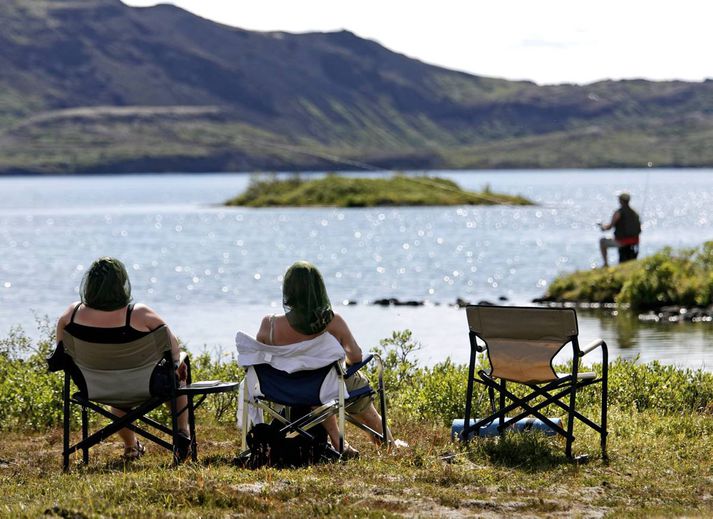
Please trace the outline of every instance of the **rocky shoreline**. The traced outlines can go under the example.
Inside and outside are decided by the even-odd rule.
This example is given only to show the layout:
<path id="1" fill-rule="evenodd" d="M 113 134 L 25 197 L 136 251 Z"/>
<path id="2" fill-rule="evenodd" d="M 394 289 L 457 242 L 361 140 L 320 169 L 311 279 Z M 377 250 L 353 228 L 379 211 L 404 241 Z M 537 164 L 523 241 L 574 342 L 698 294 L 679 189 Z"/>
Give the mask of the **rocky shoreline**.
<path id="1" fill-rule="evenodd" d="M 713 305 L 706 307 L 689 307 L 677 305 L 669 305 L 637 314 L 639 321 L 646 322 L 678 323 L 685 322 L 695 323 L 700 322 L 713 322 Z M 609 310 L 616 313 L 620 310 L 628 310 L 630 306 L 609 302 L 604 303 L 594 302 L 577 302 L 558 300 L 543 297 L 532 300 L 533 303 L 545 306 L 561 308 L 562 307 L 569 307 L 592 310 Z"/>
<path id="2" fill-rule="evenodd" d="M 636 314 L 640 322 L 678 323 L 685 322 L 691 323 L 706 322 L 713 322 L 713 305 L 706 307 L 689 307 L 672 305 Z M 532 303 L 537 305 L 555 308 L 572 308 L 586 310 L 600 310 L 609 312 L 615 315 L 622 310 L 629 310 L 629 306 L 610 302 L 577 302 L 551 299 L 544 297 L 532 299 Z M 372 306 L 393 307 L 421 307 L 430 302 L 423 300 L 402 300 L 395 298 L 380 298 L 367 303 Z M 470 305 L 483 305 L 490 306 L 506 304 L 509 300 L 504 296 L 500 296 L 496 302 L 485 300 L 474 302 L 458 297 L 454 302 L 446 303 L 434 302 L 429 304 L 436 306 L 446 305 L 451 307 L 464 308 Z M 343 303 L 348 306 L 357 305 L 357 301 L 348 300 Z"/>
<path id="3" fill-rule="evenodd" d="M 391 306 L 401 306 L 418 307 L 423 306 L 428 302 L 424 300 L 400 300 L 396 298 L 381 298 L 370 302 L 369 305 L 376 306 L 382 306 L 386 307 Z M 470 305 L 480 305 L 493 306 L 497 304 L 486 300 L 481 300 L 477 302 L 472 302 L 459 297 L 452 303 L 446 303 L 436 302 L 430 303 L 434 306 L 440 306 L 444 304 L 451 307 L 463 308 Z M 500 296 L 498 299 L 500 305 L 501 304 L 508 301 L 508 298 L 504 296 Z M 347 305 L 356 305 L 357 301 L 349 300 L 344 303 Z"/>

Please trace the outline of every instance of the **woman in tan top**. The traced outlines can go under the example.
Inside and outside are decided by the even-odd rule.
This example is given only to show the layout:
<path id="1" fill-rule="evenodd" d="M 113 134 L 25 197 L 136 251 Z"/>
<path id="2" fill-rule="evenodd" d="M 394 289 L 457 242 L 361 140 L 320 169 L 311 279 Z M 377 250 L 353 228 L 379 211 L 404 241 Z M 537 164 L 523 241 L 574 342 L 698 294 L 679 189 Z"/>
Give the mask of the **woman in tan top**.
<path id="1" fill-rule="evenodd" d="M 69 306 L 58 320 L 56 334 L 58 344 L 63 340 L 65 329 L 73 335 L 88 340 L 108 343 L 115 342 L 120 339 L 127 340 L 138 339 L 165 324 L 162 318 L 148 306 L 140 304 L 131 304 L 131 285 L 125 267 L 117 258 L 103 257 L 96 260 L 90 267 L 83 278 L 80 289 L 81 301 L 73 303 Z M 145 448 L 138 440 L 134 432 L 126 427 L 117 432 L 124 443 L 124 459 L 129 460 L 137 459 L 145 452 Z M 190 452 L 190 436 L 188 424 L 188 414 L 184 412 L 178 416 L 179 435 L 178 454 L 179 459 L 186 459 Z M 185 364 L 179 364 L 180 351 L 176 337 L 169 331 L 172 355 L 180 381 L 185 381 L 187 373 Z M 186 396 L 180 396 L 176 399 L 178 408 L 185 409 L 187 404 Z M 122 417 L 126 411 L 112 407 L 112 413 Z"/>

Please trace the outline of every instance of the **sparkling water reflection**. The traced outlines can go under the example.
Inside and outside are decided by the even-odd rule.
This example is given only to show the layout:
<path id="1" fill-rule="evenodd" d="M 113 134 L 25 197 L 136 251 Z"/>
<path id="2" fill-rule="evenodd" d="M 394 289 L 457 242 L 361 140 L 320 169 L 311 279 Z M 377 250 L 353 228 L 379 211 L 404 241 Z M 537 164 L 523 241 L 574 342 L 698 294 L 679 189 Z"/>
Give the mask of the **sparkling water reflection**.
<path id="1" fill-rule="evenodd" d="M 450 355 L 463 360 L 467 346 L 464 315 L 447 305 L 460 297 L 471 301 L 507 299 L 509 303 L 523 304 L 540 295 L 557 273 L 599 265 L 596 222 L 608 219 L 616 206 L 615 192 L 623 188 L 632 192 L 632 204 L 643 215 L 642 255 L 667 246 L 693 246 L 713 237 L 711 170 L 625 171 L 487 172 L 434 172 L 475 190 L 489 184 L 494 191 L 522 194 L 538 202 L 534 207 L 459 207 L 347 209 L 253 209 L 220 207 L 221 201 L 245 189 L 250 178 L 245 175 L 166 175 L 0 179 L 0 333 L 17 323 L 32 331 L 35 312 L 55 317 L 75 297 L 82 274 L 91 261 L 100 254 L 122 257 L 130 271 L 136 299 L 156 307 L 191 347 L 229 348 L 236 328 L 254 330 L 262 314 L 279 310 L 281 275 L 295 259 L 309 259 L 321 268 L 334 302 L 357 301 L 343 309 L 362 344 L 371 345 L 395 328 L 410 327 L 424 344 L 423 357 L 431 362 Z M 711 364 L 713 352 L 706 325 L 687 327 L 638 326 L 629 341 L 618 331 L 620 320 L 583 315 L 583 340 L 602 334 L 623 355 L 695 365 Z M 385 297 L 427 301 L 427 306 L 414 309 L 381 309 L 364 304 Z"/>

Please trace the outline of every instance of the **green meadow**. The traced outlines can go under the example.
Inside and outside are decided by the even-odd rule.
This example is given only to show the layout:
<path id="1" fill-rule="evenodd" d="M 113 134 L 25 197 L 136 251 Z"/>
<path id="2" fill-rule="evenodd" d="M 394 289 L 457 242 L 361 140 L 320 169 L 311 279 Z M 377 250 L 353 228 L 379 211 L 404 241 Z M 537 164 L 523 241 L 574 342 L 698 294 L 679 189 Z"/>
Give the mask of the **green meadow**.
<path id="1" fill-rule="evenodd" d="M 148 454 L 134 463 L 122 463 L 120 441 L 112 439 L 92 450 L 89 466 L 82 466 L 76 456 L 67 475 L 61 471 L 61 375 L 47 373 L 44 359 L 54 341 L 49 330 L 44 340 L 34 341 L 17 329 L 0 341 L 0 424 L 4 441 L 0 445 L 0 515 L 8 517 L 296 517 L 321 516 L 389 517 L 500 516 L 592 517 L 711 516 L 713 507 L 713 374 L 657 364 L 642 365 L 617 359 L 610 365 L 609 462 L 600 459 L 597 434 L 585 427 L 576 427 L 575 454 L 589 454 L 588 462 L 576 463 L 566 459 L 562 441 L 538 433 L 508 434 L 501 438 L 476 439 L 465 446 L 450 440 L 450 420 L 463 416 L 467 367 L 447 361 L 426 368 L 412 358 L 418 344 L 408 331 L 393 333 L 379 348 L 385 359 L 391 423 L 395 436 L 409 442 L 409 447 L 390 452 L 372 447 L 362 432 L 348 428 L 349 439 L 361 452 L 360 459 L 295 469 L 264 468 L 250 471 L 232 464 L 241 444 L 233 421 L 237 394 L 212 399 L 198 415 L 199 462 L 173 467 L 168 453 L 150 445 Z M 243 374 L 232 357 L 218 361 L 206 354 L 193 357 L 196 378 L 240 379 Z M 595 389 L 577 396 L 583 413 L 596 416 L 600 402 Z M 485 412 L 487 396 L 479 393 L 475 409 Z M 78 416 L 73 416 L 73 431 L 78 432 Z M 547 409 L 547 415 L 557 416 L 556 409 Z"/>

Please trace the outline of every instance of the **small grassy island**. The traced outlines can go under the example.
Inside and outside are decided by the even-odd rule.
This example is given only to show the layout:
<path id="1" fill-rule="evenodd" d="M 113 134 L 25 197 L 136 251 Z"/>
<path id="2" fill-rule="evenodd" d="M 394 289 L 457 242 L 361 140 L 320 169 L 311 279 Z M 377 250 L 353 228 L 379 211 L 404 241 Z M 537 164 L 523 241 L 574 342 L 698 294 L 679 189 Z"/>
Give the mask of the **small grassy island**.
<path id="1" fill-rule="evenodd" d="M 612 267 L 579 272 L 563 275 L 554 280 L 548 290 L 542 301 L 615 303 L 626 304 L 636 310 L 656 310 L 666 306 L 699 307 L 706 307 L 713 304 L 713 241 L 709 241 L 699 247 L 675 251 L 668 247 L 651 256 Z"/>
<path id="2" fill-rule="evenodd" d="M 465 191 L 453 181 L 437 177 L 396 175 L 390 178 L 355 178 L 331 174 L 323 178 L 306 180 L 298 176 L 282 180 L 274 178 L 254 178 L 244 193 L 227 201 L 225 205 L 234 206 L 265 207 L 283 206 L 304 207 L 314 206 L 321 207 L 428 206 L 463 205 L 532 205 L 532 202 L 522 197 L 495 193 L 487 187 L 480 193 Z"/>

